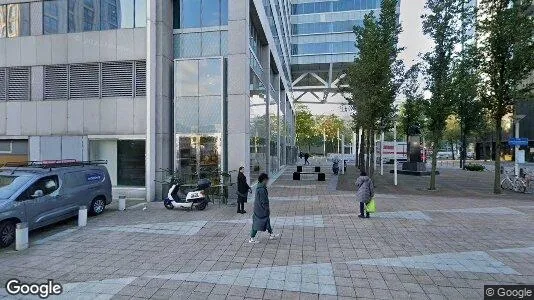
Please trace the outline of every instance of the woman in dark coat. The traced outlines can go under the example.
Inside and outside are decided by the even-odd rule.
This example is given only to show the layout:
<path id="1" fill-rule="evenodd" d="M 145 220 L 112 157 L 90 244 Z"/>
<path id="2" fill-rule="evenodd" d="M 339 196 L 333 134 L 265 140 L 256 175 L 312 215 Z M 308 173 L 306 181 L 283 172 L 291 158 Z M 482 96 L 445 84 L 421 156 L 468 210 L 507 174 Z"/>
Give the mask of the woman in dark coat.
<path id="1" fill-rule="evenodd" d="M 238 189 L 237 209 L 237 213 L 243 214 L 247 212 L 244 209 L 244 205 L 247 201 L 248 193 L 251 192 L 251 189 L 247 182 L 246 176 L 244 174 L 244 167 L 240 167 L 237 179 Z"/>
<path id="2" fill-rule="evenodd" d="M 258 179 L 258 183 L 256 187 L 256 193 L 254 203 L 253 221 L 250 240 L 249 239 L 249 243 L 257 243 L 259 242 L 255 237 L 258 231 L 268 231 L 270 235 L 269 236 L 270 239 L 273 239 L 279 236 L 279 234 L 274 234 L 270 222 L 270 212 L 267 185 L 269 178 L 267 174 L 261 173 Z"/>

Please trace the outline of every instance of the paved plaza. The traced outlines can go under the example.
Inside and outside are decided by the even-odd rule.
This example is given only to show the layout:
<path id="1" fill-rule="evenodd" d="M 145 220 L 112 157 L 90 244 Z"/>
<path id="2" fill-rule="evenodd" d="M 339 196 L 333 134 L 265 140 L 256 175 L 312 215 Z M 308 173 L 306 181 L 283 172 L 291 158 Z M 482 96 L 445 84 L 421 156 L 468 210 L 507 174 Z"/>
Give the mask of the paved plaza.
<path id="1" fill-rule="evenodd" d="M 251 201 L 246 205 L 247 215 L 235 214 L 236 208 L 212 203 L 205 211 L 166 210 L 161 203 L 136 204 L 121 212 L 113 206 L 101 216 L 89 219 L 87 228 L 77 229 L 74 219 L 30 234 L 30 249 L 19 252 L 9 249 L 0 250 L 0 281 L 4 283 L 12 277 L 25 282 L 44 282 L 51 278 L 63 285 L 64 294 L 50 299 L 332 299 L 482 299 L 484 284 L 534 284 L 534 195 L 507 195 L 499 197 L 478 190 L 463 197 L 458 191 L 429 193 L 424 192 L 409 194 L 411 187 L 394 189 L 388 186 L 388 178 L 377 180 L 377 212 L 369 219 L 359 219 L 353 191 L 342 191 L 352 180 L 354 169 L 345 177 L 339 179 L 328 174 L 326 182 L 291 180 L 294 167 L 288 167 L 270 188 L 272 223 L 275 231 L 282 235 L 279 239 L 269 240 L 267 234 L 259 233 L 259 244 L 248 244 L 252 210 Z M 12 299 L 2 288 L 0 298 Z M 400 178 L 406 182 L 413 178 Z M 437 180 L 448 179 L 448 175 Z"/>

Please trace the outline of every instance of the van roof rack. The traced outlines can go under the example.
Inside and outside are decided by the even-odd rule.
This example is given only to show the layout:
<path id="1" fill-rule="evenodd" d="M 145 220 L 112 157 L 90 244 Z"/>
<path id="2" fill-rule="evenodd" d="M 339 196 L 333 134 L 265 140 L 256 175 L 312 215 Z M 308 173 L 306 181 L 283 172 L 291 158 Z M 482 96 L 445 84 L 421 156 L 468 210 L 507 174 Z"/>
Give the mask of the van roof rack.
<path id="1" fill-rule="evenodd" d="M 37 161 L 15 162 L 10 162 L 6 163 L 1 167 L 13 168 L 17 169 L 18 168 L 37 168 L 48 169 L 67 167 L 79 166 L 96 165 L 100 165 L 107 164 L 107 160 L 78 161 L 73 159 L 67 159 L 63 160 L 49 160 Z"/>

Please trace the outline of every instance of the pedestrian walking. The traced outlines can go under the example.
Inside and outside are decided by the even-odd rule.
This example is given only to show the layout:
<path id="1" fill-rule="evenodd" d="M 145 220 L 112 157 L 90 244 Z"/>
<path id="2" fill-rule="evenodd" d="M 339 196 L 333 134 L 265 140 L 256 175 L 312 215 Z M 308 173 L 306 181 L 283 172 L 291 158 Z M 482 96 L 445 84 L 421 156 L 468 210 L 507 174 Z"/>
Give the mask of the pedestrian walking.
<path id="1" fill-rule="evenodd" d="M 249 243 L 256 243 L 260 242 L 256 239 L 256 235 L 258 231 L 268 231 L 270 239 L 278 238 L 279 234 L 274 234 L 270 222 L 270 211 L 268 195 L 267 186 L 269 179 L 268 175 L 264 173 L 259 175 L 254 202 L 253 222 L 250 237 Z"/>
<path id="2" fill-rule="evenodd" d="M 309 165 L 310 164 L 308 160 L 310 156 L 310 155 L 309 153 L 305 153 L 304 156 L 305 161 L 305 165 Z"/>
<path id="3" fill-rule="evenodd" d="M 366 172 L 362 171 L 359 178 L 356 181 L 357 194 L 356 195 L 357 200 L 360 202 L 360 215 L 357 217 L 364 218 L 369 218 L 369 213 L 365 211 L 365 205 L 369 204 L 369 203 L 373 198 L 375 193 L 374 189 L 374 185 L 372 179 L 368 177 Z"/>
<path id="4" fill-rule="evenodd" d="M 244 203 L 246 203 L 247 202 L 248 194 L 252 192 L 252 191 L 248 183 L 247 184 L 247 179 L 244 173 L 244 168 L 242 165 L 239 169 L 238 177 L 237 178 L 238 188 L 237 192 L 238 196 L 237 203 L 237 213 L 243 214 L 247 212 L 244 209 Z"/>

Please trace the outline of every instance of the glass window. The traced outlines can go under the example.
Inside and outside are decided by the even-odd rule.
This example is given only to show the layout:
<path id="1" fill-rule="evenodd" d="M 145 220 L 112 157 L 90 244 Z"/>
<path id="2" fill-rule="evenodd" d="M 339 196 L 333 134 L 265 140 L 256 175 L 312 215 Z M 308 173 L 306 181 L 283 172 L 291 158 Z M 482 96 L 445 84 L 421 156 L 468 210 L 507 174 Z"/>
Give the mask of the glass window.
<path id="1" fill-rule="evenodd" d="M 182 0 L 181 11 L 181 28 L 196 28 L 200 27 L 201 23 L 201 0 Z"/>
<path id="2" fill-rule="evenodd" d="M 216 56 L 220 55 L 221 51 L 221 39 L 219 30 L 214 32 L 206 32 L 202 33 L 202 56 Z"/>
<path id="3" fill-rule="evenodd" d="M 180 51 L 181 57 L 187 58 L 188 57 L 198 57 L 200 56 L 199 49 L 201 49 L 201 34 L 199 33 L 189 33 L 187 34 L 181 34 L 180 37 Z"/>
<path id="4" fill-rule="evenodd" d="M 7 36 L 6 29 L 6 20 L 7 6 L 3 5 L 0 5 L 0 38 L 4 38 Z"/>
<path id="5" fill-rule="evenodd" d="M 227 25 L 228 23 L 228 0 L 221 0 L 220 7 L 221 5 L 221 14 L 220 12 L 221 18 L 221 25 Z"/>
<path id="6" fill-rule="evenodd" d="M 134 0 L 100 0 L 101 30 L 115 29 L 124 28 L 134 28 Z"/>
<path id="7" fill-rule="evenodd" d="M 222 98 L 219 96 L 211 96 L 209 97 L 201 97 L 199 100 L 199 113 L 198 115 L 202 118 L 199 122 L 199 127 L 198 129 L 199 133 L 222 133 L 222 111 L 221 104 Z"/>
<path id="8" fill-rule="evenodd" d="M 146 10 L 147 8 L 147 4 L 146 0 L 135 0 L 135 27 L 146 27 L 147 18 L 147 14 Z"/>
<path id="9" fill-rule="evenodd" d="M 198 78 L 199 76 L 199 69 L 197 60 L 185 60 L 177 62 L 176 78 L 177 82 L 176 86 L 177 88 L 176 95 L 181 97 L 186 96 L 198 96 L 199 82 Z"/>
<path id="10" fill-rule="evenodd" d="M 66 33 L 68 32 L 67 11 L 67 0 L 54 0 L 52 1 L 47 1 L 43 2 L 43 34 L 49 34 Z"/>
<path id="11" fill-rule="evenodd" d="M 199 125 L 199 101 L 198 97 L 183 97 L 176 101 L 175 102 L 175 129 L 176 133 L 197 133 Z"/>
<path id="12" fill-rule="evenodd" d="M 221 95 L 222 91 L 222 85 L 221 87 L 222 80 L 220 59 L 204 59 L 199 61 L 199 78 L 202 78 L 202 83 L 199 87 L 199 95 Z"/>
<path id="13" fill-rule="evenodd" d="M 120 186 L 145 186 L 145 140 L 119 140 L 117 143 L 117 184 Z"/>
<path id="14" fill-rule="evenodd" d="M 100 30 L 100 0 L 68 0 L 68 16 L 69 32 L 76 32 L 91 31 Z"/>
<path id="15" fill-rule="evenodd" d="M 26 36 L 30 35 L 30 10 L 29 3 L 22 3 L 20 4 L 11 4 L 7 5 L 6 23 L 7 33 L 7 37 L 13 37 Z"/>
<path id="16" fill-rule="evenodd" d="M 42 178 L 38 180 L 29 187 L 26 191 L 26 199 L 30 199 L 39 198 L 46 195 L 49 195 L 58 190 L 59 186 L 59 179 L 57 175 L 53 176 L 50 176 Z"/>
<path id="17" fill-rule="evenodd" d="M 221 55 L 226 56 L 228 53 L 228 32 L 226 31 L 221 31 Z"/>
<path id="18" fill-rule="evenodd" d="M 219 0 L 202 0 L 201 10 L 202 22 L 202 27 L 216 26 L 220 25 L 220 4 Z"/>

